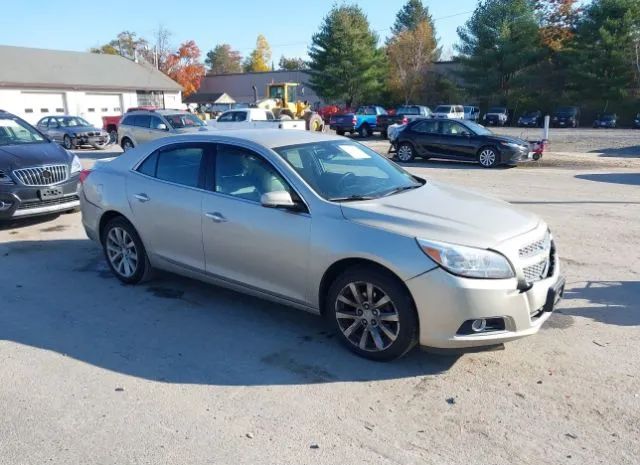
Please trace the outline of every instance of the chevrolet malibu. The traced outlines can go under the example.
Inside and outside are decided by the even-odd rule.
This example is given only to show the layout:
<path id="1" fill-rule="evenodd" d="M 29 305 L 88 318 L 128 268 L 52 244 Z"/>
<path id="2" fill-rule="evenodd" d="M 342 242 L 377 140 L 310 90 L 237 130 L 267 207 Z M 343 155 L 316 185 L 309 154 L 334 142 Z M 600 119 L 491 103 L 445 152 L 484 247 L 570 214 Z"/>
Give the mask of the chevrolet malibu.
<path id="1" fill-rule="evenodd" d="M 517 210 L 506 203 L 413 175 L 368 148 L 342 137 L 300 131 L 246 130 L 177 136 L 153 141 L 81 175 L 82 221 L 89 237 L 100 243 L 111 271 L 124 283 L 136 284 L 150 277 L 154 269 L 166 270 L 323 315 L 330 321 L 343 343 L 359 355 L 376 360 L 389 360 L 403 355 L 416 345 L 439 348 L 462 348 L 495 345 L 536 333 L 547 319 L 565 289 L 554 242 L 546 224 L 533 214 Z"/>

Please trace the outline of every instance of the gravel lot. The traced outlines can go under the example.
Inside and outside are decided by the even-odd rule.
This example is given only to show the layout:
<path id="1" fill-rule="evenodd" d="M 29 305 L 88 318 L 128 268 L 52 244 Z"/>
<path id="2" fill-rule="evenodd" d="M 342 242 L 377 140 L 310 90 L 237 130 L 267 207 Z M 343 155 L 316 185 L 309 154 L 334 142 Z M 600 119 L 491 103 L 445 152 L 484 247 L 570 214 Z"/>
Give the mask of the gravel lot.
<path id="1" fill-rule="evenodd" d="M 604 148 L 638 147 L 639 131 L 583 131 L 559 130 L 563 138 L 552 136 L 553 150 L 536 167 L 484 170 L 468 164 L 437 162 L 413 163 L 409 169 L 420 175 L 461 185 L 510 201 L 545 218 L 555 234 L 568 283 L 566 298 L 538 335 L 506 345 L 505 350 L 450 356 L 415 351 L 395 363 L 381 364 L 362 360 L 345 351 L 314 316 L 168 274 L 142 286 L 124 286 L 111 276 L 97 246 L 85 238 L 78 213 L 0 226 L 0 380 L 0 464 L 201 464 L 205 463 L 386 464 L 637 464 L 640 453 L 640 268 L 640 163 L 632 155 L 600 156 Z M 109 153 L 81 151 L 86 166 Z M 573 138 L 594 137 L 593 154 Z M 383 152 L 387 147 L 380 141 L 366 141 Z M 573 146 L 579 154 L 561 155 Z"/>

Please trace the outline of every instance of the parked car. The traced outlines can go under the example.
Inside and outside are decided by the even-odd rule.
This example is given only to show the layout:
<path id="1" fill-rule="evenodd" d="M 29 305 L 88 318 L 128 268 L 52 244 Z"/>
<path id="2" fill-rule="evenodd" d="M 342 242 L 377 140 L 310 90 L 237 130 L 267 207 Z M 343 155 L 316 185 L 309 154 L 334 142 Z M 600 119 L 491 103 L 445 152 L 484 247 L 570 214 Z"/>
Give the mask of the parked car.
<path id="1" fill-rule="evenodd" d="M 464 119 L 476 122 L 478 122 L 480 117 L 480 111 L 479 107 L 475 106 L 463 106 L 464 110 Z"/>
<path id="2" fill-rule="evenodd" d="M 146 280 L 153 269 L 163 269 L 324 315 L 345 345 L 360 356 L 387 361 L 407 353 L 415 344 L 446 349 L 494 345 L 536 333 L 550 315 L 565 289 L 554 241 L 545 222 L 530 212 L 517 210 L 507 203 L 412 175 L 371 149 L 342 137 L 303 131 L 249 130 L 185 135 L 154 141 L 100 166 L 85 176 L 81 187 L 82 221 L 89 238 L 101 243 L 109 268 L 119 280 L 130 285 Z M 242 327 L 227 329 L 242 332 Z"/>
<path id="3" fill-rule="evenodd" d="M 122 115 L 116 115 L 112 116 L 102 116 L 103 125 L 103 129 L 109 134 L 111 143 L 118 143 L 118 135 L 117 131 L 119 123 L 123 117 Z M 132 107 L 127 109 L 127 112 L 136 111 L 149 111 L 156 110 L 156 107 L 152 106 L 140 106 L 138 107 Z"/>
<path id="4" fill-rule="evenodd" d="M 570 127 L 575 128 L 579 127 L 580 123 L 580 109 L 575 106 L 567 106 L 565 107 L 560 107 L 556 110 L 552 116 L 551 121 L 551 125 L 555 127 Z"/>
<path id="5" fill-rule="evenodd" d="M 215 129 L 247 129 L 252 128 L 269 129 L 285 129 L 306 130 L 306 124 L 305 120 L 290 120 L 292 119 L 282 120 L 276 119 L 271 110 L 256 108 L 247 108 L 245 109 L 239 109 L 229 110 L 223 113 L 215 120 L 209 120 L 208 127 Z"/>
<path id="6" fill-rule="evenodd" d="M 633 123 L 633 127 L 637 129 L 640 129 L 640 113 L 637 113 L 634 119 Z"/>
<path id="7" fill-rule="evenodd" d="M 331 116 L 330 121 L 330 129 L 335 130 L 338 135 L 343 135 L 346 133 L 353 134 L 357 132 L 361 137 L 367 137 L 380 130 L 377 127 L 377 116 L 388 114 L 382 106 L 372 106 L 363 106 L 357 109 L 356 113 L 347 113 Z"/>
<path id="8" fill-rule="evenodd" d="M 429 107 L 417 105 L 404 105 L 399 107 L 392 114 L 381 115 L 377 117 L 377 127 L 380 131 L 381 137 L 387 138 L 388 134 L 388 127 L 395 124 L 405 124 L 416 119 L 430 117 L 432 112 Z"/>
<path id="9" fill-rule="evenodd" d="M 208 129 L 203 121 L 193 114 L 185 111 L 175 110 L 140 110 L 128 112 L 123 118 L 118 127 L 118 141 L 124 151 L 128 150 L 146 142 L 171 135 L 203 131 L 207 131 Z"/>
<path id="10" fill-rule="evenodd" d="M 464 107 L 461 105 L 438 105 L 431 115 L 435 118 L 458 119 L 464 119 L 465 117 Z"/>
<path id="11" fill-rule="evenodd" d="M 486 125 L 504 126 L 508 123 L 509 117 L 508 111 L 506 107 L 491 107 L 483 117 L 483 120 Z"/>
<path id="12" fill-rule="evenodd" d="M 605 114 L 598 115 L 596 119 L 593 124 L 593 128 L 616 128 L 617 124 L 617 115 L 613 113 L 603 113 Z"/>
<path id="13" fill-rule="evenodd" d="M 496 135 L 482 125 L 469 121 L 453 121 L 433 119 L 427 119 L 412 122 L 398 134 L 394 143 L 399 161 L 406 162 L 411 162 L 417 157 L 428 158 L 439 158 L 463 161 L 474 161 L 480 163 L 483 167 L 490 168 L 505 164 L 512 165 L 530 158 L 534 155 L 528 142 L 518 138 Z"/>
<path id="14" fill-rule="evenodd" d="M 69 152 L 22 119 L 12 114 L 0 110 L 0 220 L 6 220 L 75 210 L 79 207 L 79 198 L 77 194 L 77 185 L 82 166 L 77 156 Z"/>
<path id="15" fill-rule="evenodd" d="M 65 115 L 63 116 L 57 116 L 45 117 L 40 120 L 36 126 L 41 132 L 45 134 L 52 140 L 61 144 L 68 150 L 83 146 L 91 146 L 97 149 L 103 149 L 109 144 L 109 136 L 107 132 L 101 129 L 95 127 L 81 117 Z"/>
<path id="16" fill-rule="evenodd" d="M 526 111 L 518 118 L 517 125 L 520 127 L 542 127 L 544 123 L 544 116 L 540 110 L 536 110 L 534 111 Z"/>

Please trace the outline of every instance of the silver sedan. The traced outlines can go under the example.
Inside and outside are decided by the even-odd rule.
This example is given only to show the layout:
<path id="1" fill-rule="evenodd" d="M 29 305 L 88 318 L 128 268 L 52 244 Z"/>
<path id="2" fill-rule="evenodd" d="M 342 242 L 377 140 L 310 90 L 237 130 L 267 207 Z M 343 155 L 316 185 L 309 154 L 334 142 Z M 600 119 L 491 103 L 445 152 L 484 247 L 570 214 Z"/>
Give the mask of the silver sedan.
<path id="1" fill-rule="evenodd" d="M 398 358 L 417 344 L 440 348 L 460 348 L 499 344 L 538 332 L 565 289 L 553 240 L 545 223 L 534 215 L 516 210 L 506 203 L 414 176 L 366 147 L 342 137 L 297 131 L 250 130 L 169 137 L 144 144 L 82 175 L 81 200 L 84 226 L 89 237 L 101 243 L 110 268 L 122 282 L 134 284 L 149 278 L 153 269 L 163 269 L 324 315 L 332 324 L 345 345 L 358 354 L 378 361 Z"/>

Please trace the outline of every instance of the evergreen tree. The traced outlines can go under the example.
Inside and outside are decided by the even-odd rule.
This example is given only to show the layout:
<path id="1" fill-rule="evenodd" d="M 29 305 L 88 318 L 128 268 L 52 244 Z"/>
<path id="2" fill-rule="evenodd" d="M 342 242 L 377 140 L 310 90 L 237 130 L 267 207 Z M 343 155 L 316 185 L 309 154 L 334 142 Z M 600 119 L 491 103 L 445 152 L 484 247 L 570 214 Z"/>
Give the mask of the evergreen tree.
<path id="1" fill-rule="evenodd" d="M 208 52 L 205 59 L 205 63 L 209 68 L 210 71 L 215 74 L 226 74 L 242 72 L 242 59 L 239 52 L 232 49 L 229 44 L 219 44 L 213 49 Z"/>

